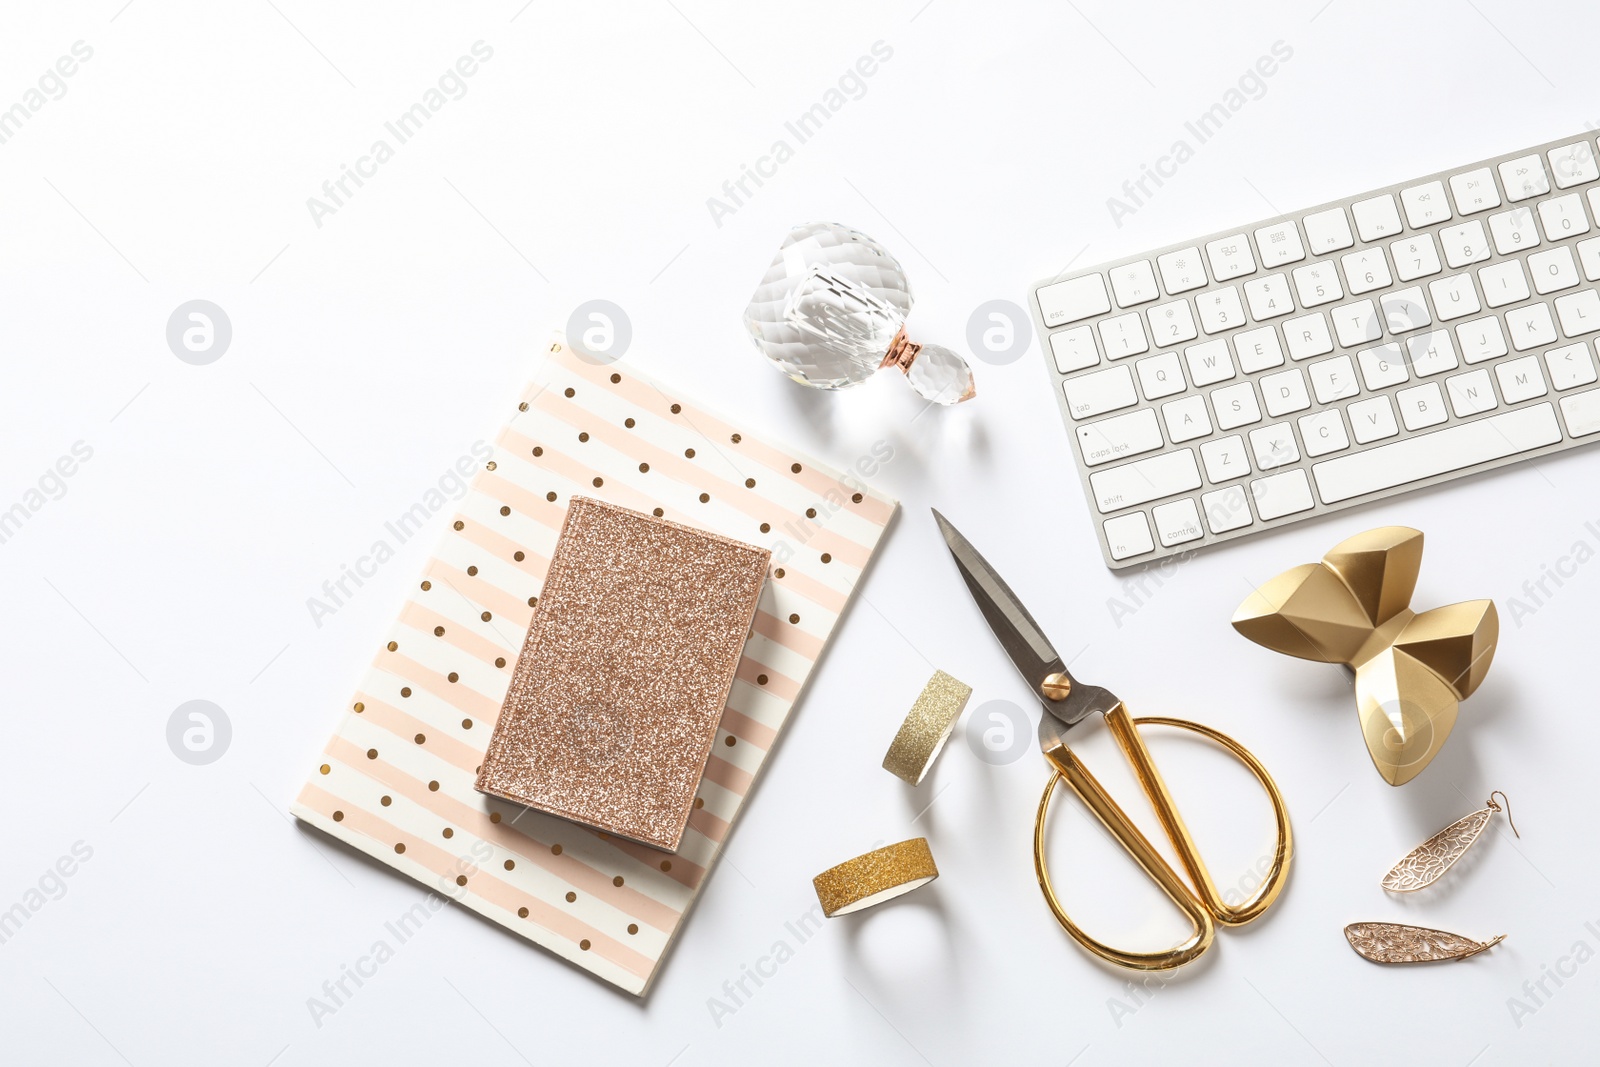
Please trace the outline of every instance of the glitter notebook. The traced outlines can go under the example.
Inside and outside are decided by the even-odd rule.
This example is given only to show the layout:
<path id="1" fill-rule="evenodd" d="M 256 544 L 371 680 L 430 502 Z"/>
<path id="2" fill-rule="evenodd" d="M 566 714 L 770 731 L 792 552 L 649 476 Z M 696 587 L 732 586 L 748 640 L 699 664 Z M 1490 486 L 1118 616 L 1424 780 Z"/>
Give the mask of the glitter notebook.
<path id="1" fill-rule="evenodd" d="M 301 819 L 628 992 L 643 994 L 697 893 L 897 505 L 850 475 L 766 441 L 742 422 L 726 420 L 619 364 L 594 366 L 557 343 L 521 399 L 389 632 L 375 643 L 376 654 L 290 810 Z M 773 550 L 772 565 L 680 846 L 670 854 L 478 793 L 474 784 L 571 497 L 593 497 Z"/>
<path id="2" fill-rule="evenodd" d="M 573 497 L 475 787 L 487 794 L 672 852 L 679 847 L 769 570 L 771 551 L 581 495 Z"/>

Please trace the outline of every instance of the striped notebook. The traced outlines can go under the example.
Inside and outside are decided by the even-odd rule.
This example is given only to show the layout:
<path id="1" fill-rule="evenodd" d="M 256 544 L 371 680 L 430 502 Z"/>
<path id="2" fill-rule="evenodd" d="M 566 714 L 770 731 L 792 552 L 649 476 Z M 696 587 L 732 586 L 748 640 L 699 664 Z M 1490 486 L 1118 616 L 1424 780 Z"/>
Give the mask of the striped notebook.
<path id="1" fill-rule="evenodd" d="M 897 505 L 854 477 L 772 444 L 621 366 L 592 364 L 557 341 L 538 382 L 526 390 L 392 627 L 291 808 L 294 815 L 629 992 L 644 994 Z M 568 499 L 588 495 L 772 549 L 773 563 L 683 841 L 675 853 L 662 852 L 479 794 L 473 784 L 528 628 Z"/>

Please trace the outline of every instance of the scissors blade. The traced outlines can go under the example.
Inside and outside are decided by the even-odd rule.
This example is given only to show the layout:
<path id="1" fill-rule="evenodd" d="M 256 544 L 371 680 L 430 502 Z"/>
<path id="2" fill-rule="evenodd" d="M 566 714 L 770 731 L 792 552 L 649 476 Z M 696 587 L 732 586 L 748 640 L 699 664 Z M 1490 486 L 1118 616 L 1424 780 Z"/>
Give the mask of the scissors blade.
<path id="1" fill-rule="evenodd" d="M 1039 695 L 1045 678 L 1052 673 L 1067 673 L 1063 660 L 1018 598 L 969 541 L 937 510 L 933 508 L 933 514 L 950 551 L 970 592 L 1005 651 L 1035 694 Z"/>

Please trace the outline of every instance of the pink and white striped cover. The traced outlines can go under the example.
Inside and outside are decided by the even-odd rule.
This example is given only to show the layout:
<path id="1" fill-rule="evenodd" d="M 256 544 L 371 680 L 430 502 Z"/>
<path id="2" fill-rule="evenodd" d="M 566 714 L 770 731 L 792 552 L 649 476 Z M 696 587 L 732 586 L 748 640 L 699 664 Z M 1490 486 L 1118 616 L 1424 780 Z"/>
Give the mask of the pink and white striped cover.
<path id="1" fill-rule="evenodd" d="M 493 460 L 480 470 L 291 809 L 294 815 L 631 993 L 643 995 L 897 505 L 858 480 L 767 442 L 619 365 L 592 365 L 558 342 L 552 345 L 543 385 L 530 386 L 495 444 Z M 478 794 L 473 786 L 571 495 L 589 495 L 773 549 L 774 561 L 682 845 L 670 855 Z"/>

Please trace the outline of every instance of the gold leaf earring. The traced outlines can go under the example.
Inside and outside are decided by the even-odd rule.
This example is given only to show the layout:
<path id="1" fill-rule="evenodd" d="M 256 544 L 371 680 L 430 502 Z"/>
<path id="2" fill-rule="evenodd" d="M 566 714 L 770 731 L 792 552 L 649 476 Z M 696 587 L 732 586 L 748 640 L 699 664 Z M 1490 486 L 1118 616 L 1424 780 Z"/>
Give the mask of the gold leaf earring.
<path id="1" fill-rule="evenodd" d="M 1353 949 L 1368 960 L 1383 964 L 1399 964 L 1458 960 L 1465 959 L 1491 948 L 1502 941 L 1506 935 L 1500 935 L 1487 942 L 1479 942 L 1454 933 L 1421 927 L 1381 922 L 1359 922 L 1346 926 L 1344 932 Z"/>
<path id="2" fill-rule="evenodd" d="M 1386 890 L 1399 893 L 1413 892 L 1431 885 L 1447 872 L 1477 840 L 1494 813 L 1503 810 L 1494 797 L 1499 796 L 1505 803 L 1504 809 L 1513 832 L 1520 836 L 1511 818 L 1508 798 L 1502 790 L 1491 793 L 1485 807 L 1460 819 L 1441 830 L 1400 860 L 1383 878 L 1382 885 Z"/>

